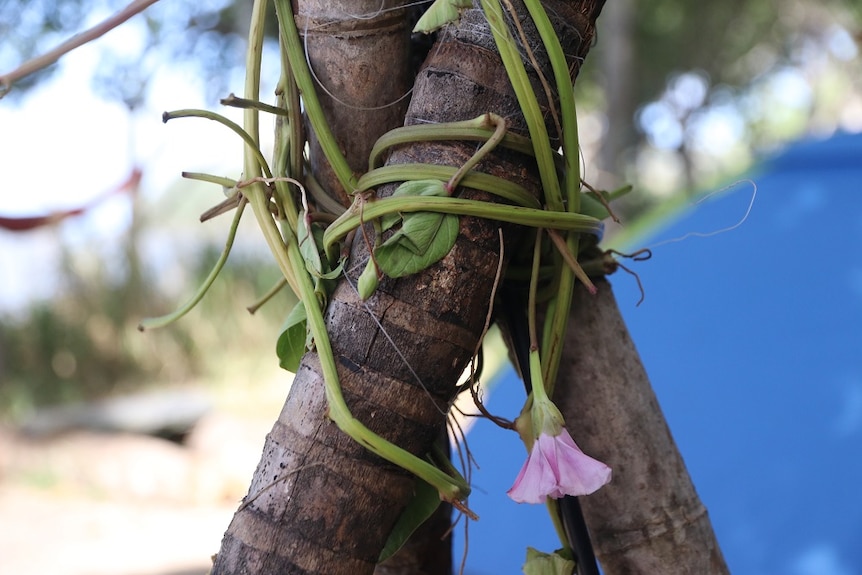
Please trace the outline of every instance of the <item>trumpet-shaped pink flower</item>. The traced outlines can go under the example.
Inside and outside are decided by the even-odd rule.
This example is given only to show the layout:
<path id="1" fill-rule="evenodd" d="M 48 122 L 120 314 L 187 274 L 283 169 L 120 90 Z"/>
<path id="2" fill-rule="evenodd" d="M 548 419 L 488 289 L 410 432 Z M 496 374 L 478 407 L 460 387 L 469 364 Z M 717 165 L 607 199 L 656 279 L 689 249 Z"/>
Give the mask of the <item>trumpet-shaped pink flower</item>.
<path id="1" fill-rule="evenodd" d="M 568 495 L 578 496 L 592 493 L 609 482 L 612 474 L 611 469 L 603 463 L 585 454 L 576 444 L 564 427 L 560 427 L 559 434 L 555 436 L 542 432 L 534 444 L 527 460 L 507 494 L 517 503 L 543 503 L 547 497 L 558 498 Z"/>

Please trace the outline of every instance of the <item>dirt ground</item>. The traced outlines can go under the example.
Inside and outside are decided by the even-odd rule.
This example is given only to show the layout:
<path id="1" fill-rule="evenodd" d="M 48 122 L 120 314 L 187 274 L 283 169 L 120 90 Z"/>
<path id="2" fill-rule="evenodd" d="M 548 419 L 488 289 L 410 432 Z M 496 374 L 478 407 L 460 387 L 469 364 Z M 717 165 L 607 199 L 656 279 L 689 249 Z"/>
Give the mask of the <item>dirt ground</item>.
<path id="1" fill-rule="evenodd" d="M 79 430 L 49 438 L 31 439 L 9 428 L 0 428 L 0 573 L 22 575 L 203 575 L 208 572 L 211 555 L 218 550 L 220 539 L 246 489 L 261 452 L 264 439 L 276 417 L 285 391 L 283 381 L 276 391 L 255 409 L 245 410 L 215 408 L 198 423 L 183 445 L 145 435 L 108 433 Z"/>

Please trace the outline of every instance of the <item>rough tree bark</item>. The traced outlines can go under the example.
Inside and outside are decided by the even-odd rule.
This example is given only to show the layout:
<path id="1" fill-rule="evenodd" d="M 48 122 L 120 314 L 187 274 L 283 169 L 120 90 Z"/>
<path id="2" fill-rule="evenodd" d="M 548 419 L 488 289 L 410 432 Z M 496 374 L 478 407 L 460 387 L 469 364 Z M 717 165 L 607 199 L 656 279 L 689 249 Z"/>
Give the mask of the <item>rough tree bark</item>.
<path id="1" fill-rule="evenodd" d="M 365 171 L 369 154 L 374 143 L 385 132 L 401 125 L 409 99 L 403 97 L 409 90 L 412 80 L 409 62 L 410 40 L 407 0 L 294 0 L 297 28 L 303 38 L 310 67 L 323 89 L 318 89 L 318 96 L 329 125 L 351 168 L 358 173 Z M 340 186 L 321 149 L 316 136 L 309 126 L 307 131 L 309 139 L 309 158 L 312 172 L 327 192 L 338 198 L 342 204 L 348 205 L 350 200 Z"/>
<path id="2" fill-rule="evenodd" d="M 303 359 L 285 405 L 264 446 L 263 455 L 246 498 L 231 521 L 214 564 L 213 574 L 308 573 L 361 575 L 371 573 L 392 526 L 412 494 L 414 480 L 408 473 L 375 457 L 344 435 L 327 417 L 322 375 L 316 353 L 308 353 Z M 354 414 L 372 430 L 417 455 L 424 455 L 440 434 L 461 373 L 473 353 L 481 333 L 500 255 L 497 223 L 462 217 L 459 236 L 451 252 L 441 261 L 421 273 L 397 281 L 385 280 L 366 304 L 360 301 L 352 286 L 358 271 L 339 283 L 327 309 L 326 319 L 346 398 Z M 524 121 L 489 32 L 480 14 L 467 10 L 460 25 L 442 34 L 417 78 L 406 124 L 466 120 L 490 111 L 507 118 L 513 130 L 525 134 Z M 571 69 L 576 73 L 591 44 L 602 0 L 554 1 L 545 3 L 556 21 L 565 53 L 571 56 Z M 459 166 L 467 160 L 475 147 L 454 142 L 404 146 L 391 155 L 388 163 L 423 162 Z M 530 159 L 501 151 L 480 165 L 478 169 L 516 181 L 539 195 L 538 175 Z M 366 256 L 363 241 L 355 241 L 350 270 L 361 270 Z M 503 233 L 510 248 L 519 230 L 506 228 Z M 464 189 L 462 196 L 489 199 L 486 194 Z M 381 196 L 392 192 L 394 186 L 378 190 Z M 397 342 L 397 352 L 386 336 Z"/>
<path id="3" fill-rule="evenodd" d="M 303 38 L 310 68 L 324 89 L 319 90 L 318 95 L 325 117 L 351 168 L 357 174 L 367 169 L 368 156 L 376 140 L 386 132 L 401 125 L 409 102 L 408 93 L 413 81 L 410 30 L 421 8 L 406 0 L 298 0 L 295 5 L 297 27 Z M 410 538 L 396 555 L 375 569 L 376 575 L 446 575 L 451 567 L 451 545 L 445 535 L 449 528 L 451 506 L 443 503 L 431 518 Z M 344 191 L 323 153 L 314 131 L 307 125 L 310 169 L 325 191 L 344 206 L 351 200 Z"/>
<path id="4" fill-rule="evenodd" d="M 728 572 L 705 508 L 698 497 L 654 394 L 646 373 L 620 314 L 609 283 L 603 280 L 595 282 L 599 293 L 593 297 L 580 285 L 576 291 L 554 398 L 581 448 L 613 467 L 613 482 L 582 500 L 582 507 L 603 571 L 610 575 L 640 574 L 645 573 L 722 575 Z"/>

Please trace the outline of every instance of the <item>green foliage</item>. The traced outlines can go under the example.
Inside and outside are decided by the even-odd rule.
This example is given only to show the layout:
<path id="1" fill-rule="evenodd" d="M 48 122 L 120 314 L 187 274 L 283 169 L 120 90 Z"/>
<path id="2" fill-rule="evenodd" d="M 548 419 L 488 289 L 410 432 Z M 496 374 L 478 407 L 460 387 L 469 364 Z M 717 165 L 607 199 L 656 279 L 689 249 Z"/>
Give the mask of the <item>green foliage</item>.
<path id="1" fill-rule="evenodd" d="M 408 276 L 424 269 L 443 258 L 451 249 L 455 242 L 458 232 L 459 220 L 457 216 L 431 212 L 405 213 L 401 218 L 401 228 L 381 245 L 374 250 L 375 259 L 380 270 L 388 276 L 395 278 Z M 402 183 L 394 192 L 393 197 L 414 196 L 448 196 L 445 185 L 441 180 L 418 180 Z M 383 218 L 382 227 L 384 232 L 396 225 L 399 219 L 396 215 Z"/>
<path id="2" fill-rule="evenodd" d="M 701 70 L 715 82 L 737 84 L 751 80 L 749 74 L 739 64 L 754 47 L 762 43 L 775 43 L 778 50 L 782 50 L 781 40 L 788 37 L 787 20 L 780 17 L 783 10 L 787 10 L 790 3 L 776 0 L 730 0 L 719 2 L 688 2 L 681 0 L 659 0 L 648 3 L 635 3 L 634 18 L 634 45 L 643 48 L 633 51 L 637 61 L 632 69 L 637 74 L 632 85 L 636 89 L 635 100 L 639 102 L 648 101 L 660 93 L 669 75 L 689 70 Z"/>
<path id="3" fill-rule="evenodd" d="M 229 75 L 224 72 L 242 66 L 243 38 L 248 26 L 248 8 L 246 2 L 227 0 L 200 2 L 193 0 L 174 0 L 156 3 L 124 26 L 138 27 L 143 47 L 143 53 L 125 53 L 104 49 L 93 82 L 97 91 L 106 97 L 123 102 L 131 108 L 141 103 L 154 71 L 165 62 L 193 64 L 206 81 L 210 97 L 214 98 L 227 92 Z M 0 5 L 0 36 L 3 40 L 0 56 L 0 73 L 4 73 L 20 63 L 43 53 L 84 29 L 87 17 L 103 6 L 89 0 L 4 0 Z M 28 88 L 51 75 L 58 68 L 53 66 L 17 83 L 9 98 L 22 97 Z M 276 37 L 275 25 L 267 30 L 268 39 L 274 42 Z M 124 2 L 111 2 L 110 9 L 115 10 Z"/>
<path id="4" fill-rule="evenodd" d="M 315 286 L 315 292 L 321 305 L 325 305 L 329 290 L 334 287 L 334 282 L 342 274 L 342 262 L 335 266 L 331 266 L 322 250 L 324 229 L 310 220 L 307 212 L 303 210 L 297 221 L 297 235 L 300 252 L 305 262 L 306 269 L 313 279 Z"/>
<path id="5" fill-rule="evenodd" d="M 420 526 L 434 513 L 441 503 L 438 491 L 433 487 L 423 480 L 417 479 L 415 483 L 415 492 L 393 528 L 378 560 L 380 564 L 396 553 L 416 530 Z"/>
<path id="6" fill-rule="evenodd" d="M 527 547 L 527 559 L 523 567 L 523 573 L 526 575 L 567 575 L 573 572 L 576 565 L 571 555 L 570 550 L 562 550 L 549 554 L 537 550 L 531 547 Z"/>
<path id="7" fill-rule="evenodd" d="M 276 351 L 279 358 L 280 367 L 296 374 L 301 359 L 310 343 L 308 339 L 306 311 L 303 302 L 298 302 L 291 311 L 284 323 L 276 345 Z"/>
<path id="8" fill-rule="evenodd" d="M 461 10 L 472 7 L 472 0 L 436 0 L 424 13 L 413 28 L 413 32 L 419 32 L 428 34 L 437 30 L 450 23 L 455 22 L 459 19 Z"/>
<path id="9" fill-rule="evenodd" d="M 148 387 L 172 384 L 207 375 L 220 369 L 225 353 L 208 353 L 208 350 L 232 350 L 230 354 L 242 354 L 240 350 L 270 346 L 276 329 L 278 317 L 289 309 L 293 296 L 284 292 L 269 303 L 271 313 L 253 317 L 241 310 L 242 303 L 250 304 L 275 282 L 278 274 L 254 257 L 236 258 L 228 263 L 210 291 L 188 318 L 167 328 L 140 333 L 135 326 L 142 317 L 155 311 L 164 311 L 173 305 L 160 295 L 151 276 L 128 275 L 113 279 L 106 263 L 77 267 L 71 261 L 75 256 L 67 254 L 63 282 L 68 288 L 52 300 L 36 302 L 28 309 L 0 318 L 0 417 L 14 419 L 39 406 L 89 400 Z M 219 251 L 214 245 L 196 252 L 186 284 L 189 290 L 206 276 Z"/>
<path id="10" fill-rule="evenodd" d="M 377 268 L 373 258 L 369 258 L 366 266 L 357 281 L 357 290 L 359 293 L 361 299 L 366 300 L 371 296 L 377 287 L 379 280 Z"/>
<path id="11" fill-rule="evenodd" d="M 128 390 L 165 376 L 186 377 L 199 371 L 200 365 L 193 340 L 186 330 L 177 330 L 147 345 L 135 336 L 134 314 L 125 314 L 123 286 L 88 282 L 88 297 L 79 297 L 74 293 L 59 297 L 52 301 L 35 303 L 25 316 L 4 318 L 0 327 L 0 344 L 4 357 L 0 382 L 0 415 L 13 416 L 38 406 L 90 399 Z"/>

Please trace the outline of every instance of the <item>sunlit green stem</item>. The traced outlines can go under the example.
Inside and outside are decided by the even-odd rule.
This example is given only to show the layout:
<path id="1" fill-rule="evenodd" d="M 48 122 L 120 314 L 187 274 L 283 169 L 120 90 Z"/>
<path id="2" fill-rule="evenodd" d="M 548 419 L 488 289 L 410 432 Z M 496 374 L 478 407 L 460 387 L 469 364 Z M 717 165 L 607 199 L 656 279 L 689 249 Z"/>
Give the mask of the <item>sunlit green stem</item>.
<path id="1" fill-rule="evenodd" d="M 455 190 L 465 175 L 493 150 L 502 140 L 506 133 L 506 123 L 503 118 L 495 114 L 488 113 L 483 118 L 483 123 L 495 126 L 494 132 L 482 146 L 472 155 L 470 159 L 457 169 L 446 185 L 449 195 L 453 194 Z"/>
<path id="2" fill-rule="evenodd" d="M 555 32 L 544 8 L 539 0 L 526 0 L 525 4 L 534 22 L 550 61 L 554 76 L 562 116 L 563 154 L 566 167 L 565 176 L 566 209 L 570 212 L 580 212 L 580 173 L 577 119 L 573 87 L 564 53 Z M 567 265 L 561 267 L 556 304 L 546 318 L 551 324 L 549 341 L 544 342 L 543 359 L 545 377 L 552 391 L 562 353 L 562 336 L 566 331 L 576 275 L 593 292 L 594 287 L 576 261 L 578 250 L 578 234 L 569 233 L 563 245 L 559 235 L 551 235 Z"/>
<path id="3" fill-rule="evenodd" d="M 287 280 L 282 277 L 282 278 L 275 283 L 258 301 L 247 307 L 249 313 L 253 314 L 264 305 L 267 303 L 287 285 Z"/>
<path id="4" fill-rule="evenodd" d="M 291 70 L 302 94 L 305 110 L 323 151 L 341 185 L 349 195 L 354 192 L 356 180 L 329 127 L 317 96 L 312 76 L 307 65 L 305 52 L 295 23 L 291 0 L 276 0 L 275 5 L 282 39 L 290 61 Z"/>
<path id="5" fill-rule="evenodd" d="M 298 279 L 298 294 L 306 309 L 308 327 L 314 340 L 324 379 L 326 396 L 330 417 L 340 429 L 356 441 L 374 453 L 395 464 L 413 473 L 436 488 L 445 500 L 455 503 L 466 498 L 470 490 L 465 480 L 460 477 L 452 477 L 426 461 L 421 459 L 377 435 L 353 417 L 343 397 L 333 353 L 322 312 L 317 302 L 312 281 L 306 270 L 305 263 L 299 250 L 297 242 L 293 241 L 288 246 L 288 260 L 292 275 Z"/>
<path id="6" fill-rule="evenodd" d="M 589 216 L 577 214 L 495 204 L 487 202 L 457 198 L 433 196 L 410 196 L 379 199 L 365 204 L 361 214 L 354 210 L 346 212 L 328 227 L 324 234 L 323 246 L 328 256 L 334 255 L 337 242 L 365 221 L 369 221 L 390 213 L 403 213 L 425 211 L 485 218 L 534 227 L 538 227 L 601 235 L 603 223 Z"/>
<path id="7" fill-rule="evenodd" d="M 528 127 L 538 166 L 546 203 L 549 209 L 555 211 L 564 211 L 559 181 L 554 168 L 553 153 L 541 109 L 534 93 L 516 44 L 507 26 L 499 0 L 481 0 L 481 4 L 502 60 L 517 98 Z"/>
<path id="8" fill-rule="evenodd" d="M 268 178 L 272 176 L 259 150 L 259 111 L 253 108 L 247 108 L 243 111 L 245 140 L 247 144 L 244 148 L 244 175 L 253 182 L 242 190 L 252 207 L 260 228 L 281 271 L 295 293 L 299 293 L 298 280 L 291 267 L 285 243 L 271 215 L 266 190 L 263 184 L 255 179 L 260 177 L 263 170 Z M 265 18 L 265 0 L 255 0 L 250 27 L 246 64 L 245 99 L 259 100 L 260 80 L 260 69 Z"/>
<path id="9" fill-rule="evenodd" d="M 378 168 L 361 176 L 356 191 L 362 191 L 380 186 L 387 183 L 415 180 L 436 179 L 443 181 L 450 180 L 456 173 L 457 169 L 451 166 L 412 163 L 408 164 L 395 164 Z M 480 172 L 468 172 L 463 176 L 462 185 L 491 193 L 512 202 L 523 206 L 539 208 L 540 204 L 524 187 L 503 178 Z"/>
<path id="10" fill-rule="evenodd" d="M 252 108 L 275 115 L 284 116 L 288 115 L 288 111 L 286 109 L 261 102 L 238 97 L 232 94 L 231 94 L 226 98 L 221 99 L 220 102 L 223 105 L 243 109 L 248 108 Z"/>
<path id="11" fill-rule="evenodd" d="M 246 202 L 242 199 L 239 203 L 232 222 L 223 251 L 210 272 L 194 296 L 174 312 L 160 317 L 152 318 L 147 318 L 141 321 L 138 327 L 140 331 L 167 326 L 187 314 L 193 307 L 197 305 L 209 289 L 224 266 L 232 248 L 238 227 Z"/>
<path id="12" fill-rule="evenodd" d="M 287 112 L 287 116 L 277 116 L 276 121 L 274 155 L 274 169 L 277 176 L 301 179 L 308 186 L 308 178 L 303 176 L 303 149 L 305 144 L 299 90 L 292 75 L 288 56 L 280 37 L 282 70 L 277 93 L 278 101 Z M 283 230 L 284 238 L 296 234 L 298 211 L 295 200 L 295 196 L 286 182 L 275 182 L 275 199 L 286 216 L 288 229 Z"/>
<path id="13" fill-rule="evenodd" d="M 186 179 L 216 184 L 221 186 L 226 190 L 234 189 L 237 183 L 236 180 L 229 178 L 205 173 L 189 172 L 182 172 L 181 176 Z"/>
<path id="14" fill-rule="evenodd" d="M 579 163 L 577 121 L 573 86 L 568 67 L 562 47 L 544 8 L 539 0 L 525 0 L 525 4 L 535 24 L 549 58 L 554 75 L 557 95 L 561 111 L 563 136 L 563 152 L 566 168 L 566 189 L 567 209 L 572 212 L 579 212 L 580 167 Z"/>
<path id="15" fill-rule="evenodd" d="M 542 228 L 537 228 L 534 243 L 527 306 L 529 339 L 531 352 L 539 349 L 536 325 L 537 325 L 537 295 L 541 265 L 541 246 Z"/>
<path id="16" fill-rule="evenodd" d="M 453 140 L 476 141 L 487 141 L 493 134 L 495 130 L 489 129 L 485 121 L 486 116 L 482 115 L 471 120 L 436 124 L 425 124 L 396 128 L 381 136 L 375 143 L 369 156 L 369 170 L 374 169 L 380 162 L 383 151 L 393 146 L 423 141 L 440 141 Z M 532 142 L 524 136 L 507 132 L 501 141 L 501 146 L 529 155 L 534 155 Z"/>
<path id="17" fill-rule="evenodd" d="M 221 124 L 230 129 L 240 136 L 246 144 L 246 151 L 251 150 L 260 168 L 264 170 L 266 177 L 271 178 L 272 174 L 265 159 L 260 151 L 258 143 L 259 139 L 257 132 L 257 123 L 255 122 L 254 126 L 255 130 L 254 134 L 249 132 L 249 126 L 247 122 L 244 128 L 220 114 L 208 110 L 192 109 L 182 109 L 169 112 L 164 112 L 162 116 L 163 122 L 178 118 L 195 117 L 207 119 Z M 245 112 L 246 117 L 251 112 L 257 112 L 253 109 L 246 109 Z"/>
<path id="18" fill-rule="evenodd" d="M 323 188 L 309 168 L 308 168 L 304 174 L 303 180 L 306 190 L 317 205 L 318 210 L 337 215 L 343 214 L 347 209 Z"/>
<path id="19" fill-rule="evenodd" d="M 305 306 L 308 327 L 313 337 L 323 376 L 330 418 L 348 435 L 374 453 L 413 473 L 435 487 L 444 499 L 457 503 L 469 494 L 469 487 L 463 478 L 450 476 L 434 466 L 375 434 L 352 416 L 342 394 L 333 352 L 321 309 L 318 305 L 312 280 L 308 273 L 295 236 L 289 237 L 286 245 L 276 234 L 275 225 L 265 207 L 265 200 L 260 190 L 255 189 L 248 194 L 260 224 L 283 273 Z M 326 125 L 314 93 L 310 75 L 302 57 L 300 62 L 302 52 L 289 1 L 279 0 L 276 3 L 282 35 L 291 56 L 290 62 L 297 82 L 303 94 L 305 105 L 326 154 L 344 188 L 351 193 L 355 188 L 355 182 L 328 129 L 322 130 Z M 247 63 L 246 98 L 256 100 L 259 87 L 259 53 Z M 254 110 L 246 110 L 246 128 L 256 136 L 257 124 Z M 247 152 L 245 165 L 249 172 L 260 169 L 254 163 L 255 157 Z M 262 30 L 262 11 L 265 1 L 256 0 L 255 9 Z M 256 37 L 256 21 L 253 16 L 251 39 Z"/>
<path id="20" fill-rule="evenodd" d="M 570 271 L 580 280 L 581 280 L 592 294 L 596 294 L 596 288 L 583 269 L 577 260 L 576 256 L 570 251 L 571 246 L 561 235 L 554 230 L 548 230 L 551 239 Z"/>

